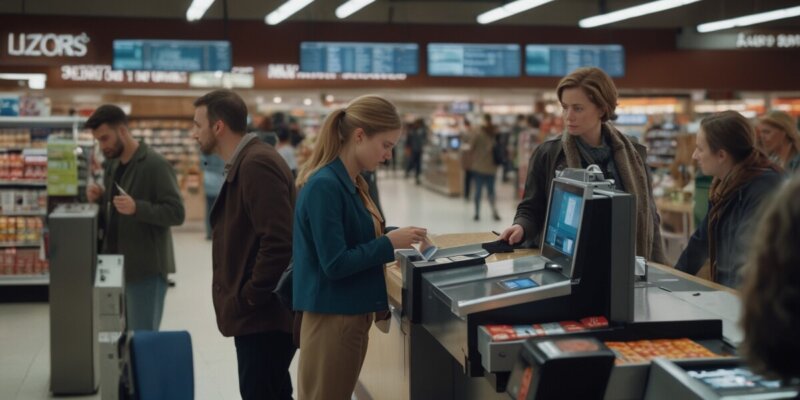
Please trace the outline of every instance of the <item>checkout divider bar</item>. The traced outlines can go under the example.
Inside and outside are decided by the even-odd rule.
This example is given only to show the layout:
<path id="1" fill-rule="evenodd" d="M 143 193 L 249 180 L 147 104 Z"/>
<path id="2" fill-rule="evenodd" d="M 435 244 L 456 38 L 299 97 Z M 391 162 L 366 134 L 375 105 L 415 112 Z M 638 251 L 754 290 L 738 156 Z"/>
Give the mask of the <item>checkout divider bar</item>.
<path id="1" fill-rule="evenodd" d="M 571 292 L 571 280 L 564 280 L 564 281 L 528 289 L 514 290 L 516 291 L 489 296 L 477 299 L 459 301 L 452 303 L 451 310 L 455 315 L 463 318 L 470 314 L 512 306 L 550 298 L 569 295 Z"/>

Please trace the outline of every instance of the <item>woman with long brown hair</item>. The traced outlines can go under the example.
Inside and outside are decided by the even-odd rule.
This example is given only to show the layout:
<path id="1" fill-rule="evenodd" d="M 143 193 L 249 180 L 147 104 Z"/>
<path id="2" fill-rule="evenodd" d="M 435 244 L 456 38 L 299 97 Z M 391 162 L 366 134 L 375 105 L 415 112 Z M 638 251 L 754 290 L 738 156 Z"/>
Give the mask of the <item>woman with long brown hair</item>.
<path id="1" fill-rule="evenodd" d="M 756 372 L 770 377 L 783 379 L 800 378 L 800 345 L 795 336 L 800 329 L 800 248 L 796 245 L 800 232 L 800 176 L 782 188 L 768 204 L 756 230 L 755 237 L 748 261 L 743 271 L 742 298 L 743 311 L 741 323 L 745 337 L 740 350 Z"/>
<path id="2" fill-rule="evenodd" d="M 301 352 L 298 373 L 299 399 L 351 399 L 367 349 L 369 329 L 377 313 L 388 309 L 383 265 L 393 260 L 395 249 L 406 248 L 426 238 L 426 232 L 423 228 L 405 227 L 385 234 L 384 220 L 368 193 L 368 184 L 359 173 L 366 170 L 373 171 L 383 162 L 391 158 L 391 151 L 399 139 L 402 124 L 394 104 L 378 96 L 362 96 L 354 100 L 346 107 L 333 112 L 325 119 L 310 159 L 302 168 L 296 181 L 300 190 L 295 209 L 293 236 L 293 305 L 295 310 L 303 312 L 300 333 Z"/>
<path id="3" fill-rule="evenodd" d="M 617 90 L 611 78 L 599 68 L 592 67 L 577 69 L 561 80 L 557 88 L 557 94 L 563 109 L 565 132 L 560 136 L 540 144 L 531 156 L 523 200 L 518 206 L 514 224 L 503 232 L 501 238 L 513 245 L 522 242 L 525 247 L 540 246 L 551 183 L 557 172 L 566 168 L 585 168 L 592 164 L 599 166 L 607 179 L 613 179 L 616 188 L 632 194 L 636 204 L 636 255 L 661 263 L 666 263 L 660 231 L 660 221 L 653 198 L 649 172 L 645 163 L 646 147 L 632 141 L 608 122 L 616 118 Z"/>
<path id="4" fill-rule="evenodd" d="M 712 280 L 730 287 L 738 286 L 740 279 L 738 272 L 745 261 L 748 238 L 746 234 L 750 228 L 749 222 L 758 213 L 761 203 L 780 182 L 779 168 L 755 147 L 755 136 L 753 128 L 747 119 L 736 111 L 725 111 L 703 118 L 697 138 L 693 159 L 697 161 L 703 173 L 713 178 L 709 194 L 709 211 L 693 235 L 676 264 L 676 269 L 695 275 L 705 262 L 710 259 L 710 271 Z"/>

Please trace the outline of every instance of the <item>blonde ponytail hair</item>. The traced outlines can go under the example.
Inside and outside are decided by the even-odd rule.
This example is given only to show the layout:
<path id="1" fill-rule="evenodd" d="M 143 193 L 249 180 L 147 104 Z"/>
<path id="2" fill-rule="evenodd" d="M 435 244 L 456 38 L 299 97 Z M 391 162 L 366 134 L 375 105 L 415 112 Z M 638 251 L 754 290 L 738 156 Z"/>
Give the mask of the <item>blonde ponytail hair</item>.
<path id="1" fill-rule="evenodd" d="M 322 125 L 317 140 L 316 145 L 309 159 L 302 165 L 296 181 L 297 187 L 302 187 L 317 171 L 337 158 L 356 129 L 361 128 L 369 138 L 378 133 L 401 129 L 402 122 L 395 106 L 387 100 L 379 96 L 373 95 L 365 95 L 352 100 L 345 108 L 335 110 L 327 116 Z"/>

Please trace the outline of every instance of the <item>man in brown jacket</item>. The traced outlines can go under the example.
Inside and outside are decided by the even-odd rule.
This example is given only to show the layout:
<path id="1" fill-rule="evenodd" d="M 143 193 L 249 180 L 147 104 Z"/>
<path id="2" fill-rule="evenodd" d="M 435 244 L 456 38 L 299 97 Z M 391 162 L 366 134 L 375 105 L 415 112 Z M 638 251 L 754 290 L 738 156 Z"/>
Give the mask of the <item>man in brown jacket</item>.
<path id="1" fill-rule="evenodd" d="M 205 154 L 215 153 L 225 161 L 225 180 L 210 215 L 213 245 L 213 274 L 212 295 L 219 330 L 226 337 L 234 336 L 237 353 L 240 392 L 243 399 L 291 399 L 293 390 L 288 368 L 296 350 L 291 335 L 293 314 L 282 306 L 272 292 L 292 256 L 292 227 L 295 192 L 292 174 L 284 160 L 273 147 L 262 142 L 252 134 L 245 135 L 247 108 L 242 98 L 230 90 L 215 90 L 195 101 L 194 125 L 192 134 Z"/>

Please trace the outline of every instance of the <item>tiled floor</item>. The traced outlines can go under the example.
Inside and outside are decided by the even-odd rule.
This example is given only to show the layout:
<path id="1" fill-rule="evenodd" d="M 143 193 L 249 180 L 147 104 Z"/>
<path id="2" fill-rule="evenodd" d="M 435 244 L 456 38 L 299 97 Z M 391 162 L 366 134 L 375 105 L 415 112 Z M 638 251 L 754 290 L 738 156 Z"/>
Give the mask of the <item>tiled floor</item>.
<path id="1" fill-rule="evenodd" d="M 235 352 L 232 340 L 221 336 L 216 327 L 210 294 L 211 278 L 211 247 L 197 228 L 184 227 L 174 232 L 177 262 L 176 286 L 168 290 L 162 326 L 162 330 L 189 330 L 193 340 L 196 392 L 196 399 L 239 399 Z M 0 400 L 32 400 L 49 398 L 49 306 L 44 303 L 34 304 L 0 304 Z M 472 221 L 474 205 L 459 198 L 450 198 L 415 185 L 412 182 L 382 170 L 379 179 L 381 201 L 389 225 L 402 226 L 414 225 L 428 228 L 430 234 L 500 230 L 512 222 L 516 201 L 512 197 L 512 185 L 498 183 L 498 208 L 504 221 L 496 222 L 491 220 L 488 206 L 484 198 L 481 222 Z M 98 399 L 98 395 L 85 397 L 70 397 L 70 399 Z M 293 377 L 296 370 L 297 356 L 292 367 Z"/>

